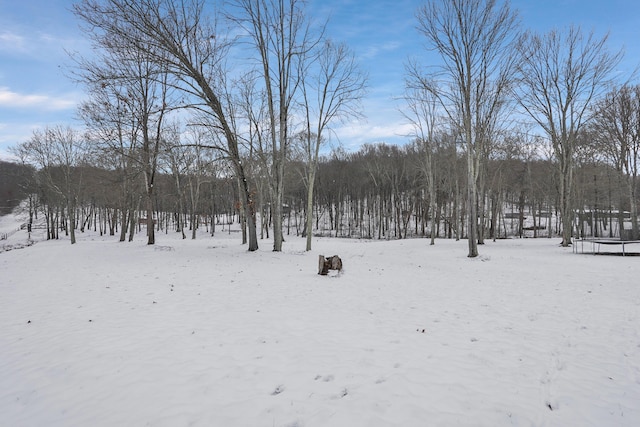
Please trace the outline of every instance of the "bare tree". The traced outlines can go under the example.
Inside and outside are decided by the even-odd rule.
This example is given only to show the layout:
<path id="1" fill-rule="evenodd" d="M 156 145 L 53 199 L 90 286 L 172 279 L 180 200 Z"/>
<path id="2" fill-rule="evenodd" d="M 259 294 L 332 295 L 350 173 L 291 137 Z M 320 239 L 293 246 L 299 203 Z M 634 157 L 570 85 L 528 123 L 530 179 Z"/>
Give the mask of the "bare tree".
<path id="1" fill-rule="evenodd" d="M 429 198 L 429 207 L 431 215 L 430 236 L 430 245 L 435 245 L 436 207 L 436 190 L 435 153 L 437 145 L 437 134 L 440 130 L 441 120 L 438 110 L 438 101 L 433 91 L 427 90 L 420 84 L 421 79 L 414 83 L 410 76 L 407 82 L 407 92 L 405 96 L 408 112 L 403 113 L 414 128 L 414 136 L 424 152 L 424 158 L 422 164 L 424 169 L 423 171 L 426 181 Z M 435 88 L 435 83 L 430 86 Z"/>
<path id="2" fill-rule="evenodd" d="M 158 170 L 159 153 L 165 130 L 165 118 L 168 113 L 169 99 L 169 91 L 168 74 L 164 68 L 165 63 L 157 64 L 142 51 L 136 51 L 140 54 L 133 60 L 134 72 L 131 77 L 133 81 L 132 90 L 129 100 L 139 126 L 140 164 L 144 175 L 147 239 L 149 245 L 155 244 L 155 226 L 153 200 L 156 174 Z"/>
<path id="3" fill-rule="evenodd" d="M 440 72 L 435 74 L 433 79 L 423 79 L 424 88 L 435 93 L 452 122 L 457 125 L 467 151 L 467 196 L 469 257 L 476 257 L 478 253 L 477 243 L 478 233 L 477 184 L 482 165 L 484 148 L 494 132 L 499 115 L 505 105 L 507 93 L 510 87 L 514 60 L 512 45 L 516 37 L 517 17 L 507 2 L 499 6 L 495 0 L 453 0 L 444 2 L 432 0 L 418 10 L 418 29 L 426 38 L 430 46 L 441 55 L 443 62 Z M 435 87 L 429 83 L 443 75 L 446 81 Z"/>
<path id="4" fill-rule="evenodd" d="M 268 179 L 272 156 L 268 153 L 269 125 L 267 117 L 266 93 L 257 83 L 260 79 L 260 75 L 254 71 L 249 71 L 239 78 L 236 83 L 237 91 L 235 103 L 240 111 L 247 124 L 242 137 L 238 139 L 245 144 L 244 150 L 247 154 L 246 167 L 251 173 L 255 187 L 255 197 L 253 201 L 252 213 L 259 212 L 261 221 L 260 234 L 262 240 L 266 231 L 268 238 L 270 217 L 267 211 L 267 195 Z"/>
<path id="5" fill-rule="evenodd" d="M 196 240 L 196 233 L 199 222 L 200 198 L 202 185 L 213 179 L 211 175 L 213 171 L 212 165 L 215 160 L 211 154 L 211 150 L 207 150 L 206 133 L 195 129 L 187 134 L 188 141 L 187 150 L 185 151 L 186 171 L 190 216 L 191 238 Z"/>
<path id="6" fill-rule="evenodd" d="M 182 239 L 186 239 L 186 235 L 184 230 L 185 226 L 183 219 L 185 197 L 185 186 L 182 179 L 188 174 L 188 170 L 193 158 L 190 152 L 192 147 L 182 145 L 180 139 L 180 133 L 176 124 L 170 132 L 170 136 L 163 141 L 163 148 L 162 152 L 163 164 L 168 170 L 173 178 L 175 186 L 177 202 L 176 223 L 176 231 L 181 233 Z"/>
<path id="7" fill-rule="evenodd" d="M 30 162 L 30 156 L 24 144 L 20 144 L 9 148 L 9 152 L 16 158 L 16 161 L 10 163 L 0 161 L 0 169 L 14 169 L 15 173 L 10 173 L 11 177 L 7 177 L 7 173 L 4 174 L 0 173 L 2 177 L 2 183 L 0 183 L 0 195 L 2 195 L 2 187 L 5 186 L 11 188 L 6 192 L 3 205 L 0 209 L 1 214 L 6 214 L 19 204 L 20 200 L 15 198 L 20 194 L 24 195 L 28 201 L 28 228 L 31 229 L 34 221 L 34 217 L 37 213 L 36 207 L 38 203 L 37 194 L 36 169 Z M 18 187 L 20 192 L 16 193 L 12 188 Z M 8 210 L 3 213 L 3 208 Z M 12 198 L 7 200 L 8 196 Z M 29 238 L 31 237 L 29 232 Z"/>
<path id="8" fill-rule="evenodd" d="M 25 154 L 27 159 L 39 169 L 40 175 L 43 180 L 42 185 L 46 186 L 46 190 L 63 200 L 66 220 L 65 229 L 69 233 L 71 245 L 76 243 L 76 234 L 75 236 L 77 199 L 82 184 L 78 166 L 83 164 L 86 153 L 86 148 L 83 140 L 77 131 L 69 127 L 56 126 L 54 127 L 47 127 L 43 130 L 35 130 L 31 138 L 19 146 L 16 150 Z M 51 228 L 55 228 L 54 223 Z"/>
<path id="9" fill-rule="evenodd" d="M 636 239 L 640 237 L 638 226 L 638 211 L 636 199 L 640 157 L 640 86 L 623 85 L 622 87 L 612 89 L 604 97 L 596 103 L 594 120 L 591 127 L 593 134 L 600 149 L 608 160 L 612 162 L 616 170 L 622 174 L 626 175 L 627 187 L 627 197 L 629 201 L 632 227 L 632 238 Z"/>
<path id="10" fill-rule="evenodd" d="M 305 67 L 299 66 L 309 60 L 313 49 L 321 39 L 321 33 L 314 34 L 304 13 L 302 0 L 237 0 L 233 2 L 239 11 L 230 18 L 236 22 L 248 33 L 250 44 L 257 54 L 259 70 L 264 86 L 269 132 L 269 147 L 271 154 L 271 165 L 270 188 L 273 219 L 273 251 L 281 251 L 283 239 L 282 227 L 283 215 L 285 166 L 290 143 L 292 113 L 295 106 L 295 100 L 303 77 L 297 72 Z"/>
<path id="11" fill-rule="evenodd" d="M 518 52 L 522 60 L 518 66 L 520 85 L 516 93 L 519 102 L 526 112 L 550 139 L 557 166 L 562 227 L 562 247 L 571 245 L 572 227 L 574 214 L 572 196 L 576 141 L 580 132 L 589 119 L 590 106 L 610 82 L 610 75 L 621 59 L 622 53 L 610 53 L 606 46 L 608 35 L 598 39 L 592 32 L 585 36 L 579 27 L 571 26 L 564 32 L 553 30 L 541 36 L 530 32 L 523 35 L 517 46 Z"/>
<path id="12" fill-rule="evenodd" d="M 306 172 L 307 196 L 306 219 L 306 251 L 311 251 L 313 220 L 313 197 L 320 150 L 325 138 L 326 133 L 334 123 L 346 119 L 360 117 L 359 102 L 364 94 L 366 82 L 366 76 L 358 68 L 353 53 L 343 44 L 336 44 L 327 40 L 322 46 L 318 57 L 312 66 L 314 71 L 305 73 L 308 77 L 301 80 L 303 99 L 303 104 L 306 128 L 302 133 L 304 158 L 307 164 Z"/>
<path id="13" fill-rule="evenodd" d="M 158 167 L 158 159 L 166 121 L 172 102 L 170 98 L 173 85 L 166 60 L 159 60 L 163 52 L 154 52 L 155 46 L 147 40 L 133 37 L 138 33 L 135 29 L 130 29 L 128 35 L 117 31 L 97 30 L 90 26 L 87 31 L 94 44 L 95 51 L 100 52 L 94 60 L 79 59 L 77 76 L 79 80 L 88 86 L 90 93 L 101 101 L 112 101 L 112 107 L 99 106 L 98 111 L 108 112 L 107 117 L 114 117 L 111 110 L 115 109 L 117 118 L 116 129 L 106 131 L 121 138 L 125 135 L 117 134 L 119 127 L 123 127 L 122 118 L 127 120 L 129 142 L 122 144 L 131 147 L 129 154 L 135 154 L 129 159 L 136 162 L 144 180 L 147 240 L 150 245 L 155 244 L 155 226 L 153 202 L 155 179 Z M 86 10 L 77 5 L 75 10 L 87 23 L 94 24 L 90 20 L 95 9 Z M 85 113 L 89 122 L 97 118 L 99 113 L 87 111 L 96 104 L 90 102 L 84 104 L 81 112 Z M 101 121 L 102 125 L 106 124 L 113 125 L 113 121 Z"/>
<path id="14" fill-rule="evenodd" d="M 137 129 L 124 101 L 123 88 L 111 80 L 109 84 L 99 83 L 93 84 L 86 81 L 89 97 L 79 105 L 79 114 L 84 121 L 87 128 L 86 134 L 91 146 L 92 155 L 103 167 L 117 172 L 116 178 L 113 183 L 120 187 L 120 194 L 117 205 L 120 212 L 120 242 L 125 241 L 127 230 L 133 230 L 129 225 L 133 220 L 137 197 L 134 183 L 138 169 L 135 161 L 137 149 L 135 146 Z M 130 236 L 131 241 L 133 237 L 133 231 Z"/>
<path id="15" fill-rule="evenodd" d="M 250 213 L 252 199 L 239 147 L 237 135 L 233 128 L 226 96 L 228 89 L 226 59 L 232 40 L 217 29 L 216 24 L 205 13 L 206 2 L 202 0 L 83 0 L 74 6 L 75 13 L 89 25 L 108 34 L 115 34 L 130 46 L 153 55 L 155 62 L 164 66 L 178 81 L 175 85 L 184 96 L 184 105 L 206 116 L 213 132 L 219 135 L 226 145 L 224 150 L 234 168 L 244 199 L 243 207 L 247 212 L 249 235 L 249 251 L 256 251 L 258 247 L 255 224 Z"/>

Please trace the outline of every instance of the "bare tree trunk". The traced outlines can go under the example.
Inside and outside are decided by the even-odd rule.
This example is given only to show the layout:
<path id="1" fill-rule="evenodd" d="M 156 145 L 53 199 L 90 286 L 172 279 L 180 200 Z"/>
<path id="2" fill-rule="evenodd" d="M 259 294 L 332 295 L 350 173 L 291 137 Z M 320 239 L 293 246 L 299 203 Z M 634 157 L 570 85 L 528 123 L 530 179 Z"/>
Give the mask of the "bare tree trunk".
<path id="1" fill-rule="evenodd" d="M 76 242 L 75 227 L 76 217 L 75 208 L 69 203 L 67 204 L 68 216 L 68 225 L 69 229 L 70 241 L 71 244 L 75 244 Z"/>
<path id="2" fill-rule="evenodd" d="M 635 195 L 636 185 L 636 181 L 637 177 L 632 174 L 628 178 L 628 195 L 630 203 L 630 212 L 631 218 L 632 234 L 631 239 L 636 240 L 640 238 L 638 223 L 638 214 L 637 201 Z"/>
<path id="3" fill-rule="evenodd" d="M 309 171 L 308 182 L 307 194 L 306 217 L 306 251 L 310 251 L 312 246 L 313 222 L 313 199 L 316 171 L 314 166 L 313 169 Z"/>
<path id="4" fill-rule="evenodd" d="M 255 251 L 258 249 L 258 245 L 256 225 L 255 204 L 251 193 L 249 189 L 247 179 L 242 164 L 236 164 L 236 174 L 237 172 L 241 190 L 241 194 L 244 198 L 243 204 L 247 225 L 249 241 L 249 251 Z"/>
<path id="5" fill-rule="evenodd" d="M 468 166 L 467 195 L 468 228 L 467 232 L 468 244 L 468 257 L 477 257 L 478 255 L 477 239 L 478 235 L 478 224 L 477 201 L 477 192 L 475 172 L 475 160 L 472 153 L 473 148 L 468 145 L 467 149 L 469 150 L 467 162 Z"/>
<path id="6" fill-rule="evenodd" d="M 153 186 L 149 186 L 146 195 L 146 221 L 147 235 L 148 239 L 147 244 L 151 245 L 155 244 L 155 228 L 154 219 L 153 198 L 152 200 L 153 192 Z"/>
<path id="7" fill-rule="evenodd" d="M 126 240 L 126 236 L 128 228 L 128 220 L 130 213 L 129 214 L 130 210 L 125 204 L 120 210 L 121 214 L 121 219 L 120 236 L 119 240 L 120 242 L 124 242 Z"/>
<path id="8" fill-rule="evenodd" d="M 278 158 L 274 173 L 274 180 L 271 184 L 271 195 L 273 214 L 273 251 L 282 251 L 282 245 L 284 240 L 283 229 L 283 208 L 284 186 L 284 158 Z"/>
<path id="9" fill-rule="evenodd" d="M 430 231 L 430 245 L 435 245 L 436 229 L 436 223 L 439 223 L 439 212 L 437 208 L 437 201 L 435 195 L 435 190 L 433 180 L 429 181 L 429 194 L 430 192 L 429 200 L 429 208 L 431 216 Z"/>
<path id="10" fill-rule="evenodd" d="M 559 179 L 560 183 L 560 210 L 562 230 L 562 241 L 561 245 L 566 247 L 572 244 L 572 231 L 574 214 L 571 194 L 572 194 L 573 169 L 572 165 L 573 161 L 573 155 L 572 150 L 569 152 L 564 152 L 564 158 L 560 160 L 559 164 L 560 170 L 560 175 Z"/>

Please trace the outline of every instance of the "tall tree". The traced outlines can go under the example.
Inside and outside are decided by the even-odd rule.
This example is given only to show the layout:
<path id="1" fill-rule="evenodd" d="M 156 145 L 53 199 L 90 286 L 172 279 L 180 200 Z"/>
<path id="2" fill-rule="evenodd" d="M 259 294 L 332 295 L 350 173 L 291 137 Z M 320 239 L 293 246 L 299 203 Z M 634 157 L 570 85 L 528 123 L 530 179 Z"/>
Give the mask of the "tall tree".
<path id="1" fill-rule="evenodd" d="M 63 201 L 64 205 L 66 224 L 65 228 L 69 235 L 71 244 L 76 244 L 75 232 L 77 199 L 82 185 L 79 167 L 85 162 L 86 148 L 83 140 L 77 131 L 69 127 L 57 126 L 46 128 L 42 130 L 35 130 L 31 138 L 19 146 L 16 150 L 26 154 L 26 158 L 39 168 L 40 176 L 45 190 Z"/>
<path id="2" fill-rule="evenodd" d="M 155 244 L 154 210 L 153 203 L 155 179 L 158 167 L 158 160 L 166 119 L 172 104 L 170 99 L 173 83 L 169 74 L 166 60 L 160 59 L 162 52 L 154 52 L 155 46 L 146 39 L 132 37 L 138 32 L 134 29 L 129 29 L 128 35 L 123 32 L 100 30 L 90 27 L 86 31 L 94 43 L 94 51 L 99 53 L 93 60 L 78 59 L 78 73 L 79 80 L 86 84 L 91 94 L 103 102 L 107 94 L 116 95 L 116 99 L 110 98 L 114 106 L 107 108 L 100 106 L 99 111 L 116 109 L 121 117 L 124 114 L 129 123 L 128 145 L 134 149 L 129 153 L 136 155 L 130 159 L 136 162 L 144 182 L 147 241 L 150 245 Z M 81 111 L 88 115 L 86 121 L 91 122 L 100 114 L 86 110 L 96 104 L 90 102 L 84 104 Z M 115 123 L 102 121 L 102 125 Z M 83 17 L 90 17 L 87 12 Z M 77 12 L 82 9 L 78 5 Z M 115 125 L 122 126 L 122 122 Z"/>
<path id="3" fill-rule="evenodd" d="M 201 189 L 206 182 L 211 180 L 214 171 L 212 165 L 215 160 L 211 155 L 211 150 L 206 149 L 206 133 L 199 129 L 195 129 L 187 133 L 188 142 L 186 147 L 182 147 L 186 164 L 186 173 L 190 216 L 191 238 L 196 239 L 199 221 L 200 201 Z"/>
<path id="4" fill-rule="evenodd" d="M 610 90 L 604 97 L 596 103 L 594 120 L 591 127 L 599 148 L 607 159 L 612 163 L 618 172 L 625 175 L 627 187 L 626 197 L 629 199 L 632 230 L 632 239 L 640 238 L 638 223 L 637 190 L 640 161 L 640 86 L 624 85 Z"/>
<path id="5" fill-rule="evenodd" d="M 353 54 L 344 44 L 337 44 L 328 40 L 321 45 L 321 49 L 310 73 L 306 73 L 309 77 L 301 81 L 303 97 L 303 104 L 306 130 L 302 131 L 303 149 L 305 160 L 307 164 L 306 172 L 307 194 L 306 221 L 306 251 L 310 251 L 312 242 L 313 212 L 313 197 L 320 150 L 327 133 L 335 122 L 347 119 L 360 117 L 359 102 L 363 95 L 366 87 L 366 75 L 359 70 Z"/>
<path id="6" fill-rule="evenodd" d="M 415 83 L 410 76 L 407 81 L 406 99 L 408 111 L 404 114 L 412 125 L 416 142 L 420 147 L 424 154 L 422 165 L 429 199 L 429 208 L 431 216 L 430 235 L 430 245 L 435 245 L 436 209 L 436 188 L 435 157 L 437 145 L 438 132 L 441 132 L 441 118 L 438 111 L 438 100 L 432 91 L 427 90 L 420 84 L 421 78 Z"/>
<path id="7" fill-rule="evenodd" d="M 126 241 L 127 230 L 134 230 L 130 225 L 134 220 L 138 197 L 135 184 L 137 175 L 139 171 L 136 161 L 138 149 L 135 144 L 137 143 L 137 127 L 125 100 L 126 89 L 113 79 L 99 78 L 92 82 L 93 78 L 86 79 L 91 74 L 101 75 L 100 66 L 90 71 L 90 62 L 84 62 L 82 68 L 86 72 L 81 79 L 87 87 L 89 96 L 79 105 L 79 114 L 85 123 L 93 157 L 105 168 L 118 172 L 113 177 L 113 184 L 118 184 L 120 194 L 116 206 L 120 213 L 120 242 Z M 129 237 L 131 242 L 134 236 L 132 231 Z M 116 60 L 107 63 L 117 64 Z"/>
<path id="8" fill-rule="evenodd" d="M 559 180 L 560 209 L 562 226 L 562 246 L 570 246 L 572 239 L 572 228 L 574 213 L 572 197 L 575 152 L 578 135 L 590 118 L 590 107 L 595 99 L 601 94 L 611 80 L 611 73 L 620 61 L 623 53 L 611 53 L 607 48 L 608 35 L 598 39 L 593 32 L 584 35 L 579 27 L 571 26 L 565 31 L 553 30 L 543 35 L 528 32 L 523 35 L 517 46 L 518 53 L 522 60 L 517 64 L 520 84 L 516 94 L 519 102 L 526 112 L 544 132 L 551 142 L 556 163 Z"/>
<path id="9" fill-rule="evenodd" d="M 423 78 L 424 88 L 435 93 L 452 122 L 458 126 L 467 154 L 468 257 L 478 256 L 478 228 L 477 189 L 486 145 L 494 132 L 498 118 L 505 105 L 508 91 L 512 82 L 514 58 L 512 47 L 517 35 L 517 15 L 510 7 L 508 1 L 499 6 L 495 0 L 456 0 L 446 1 L 432 0 L 418 10 L 418 29 L 426 37 L 428 44 L 440 54 L 444 65 L 432 78 Z M 434 86 L 429 83 L 443 75 L 448 83 Z"/>
<path id="10" fill-rule="evenodd" d="M 249 251 L 256 251 L 258 247 L 255 223 L 249 213 L 253 203 L 236 133 L 234 130 L 227 100 L 228 87 L 226 63 L 228 53 L 232 40 L 217 29 L 215 21 L 205 13 L 206 0 L 82 0 L 74 6 L 74 13 L 93 28 L 109 34 L 117 34 L 131 47 L 145 51 L 152 56 L 156 62 L 163 65 L 178 80 L 175 85 L 184 96 L 184 106 L 203 114 L 213 131 L 219 135 L 226 145 L 224 149 L 233 167 L 242 192 L 244 209 L 247 213 L 249 234 Z"/>
<path id="11" fill-rule="evenodd" d="M 305 68 L 299 65 L 311 60 L 312 49 L 321 41 L 322 32 L 314 33 L 303 8 L 304 4 L 303 0 L 235 0 L 238 13 L 232 16 L 233 20 L 242 26 L 248 35 L 252 47 L 257 54 L 258 67 L 264 86 L 269 132 L 269 141 L 271 156 L 270 190 L 273 219 L 273 251 L 282 251 L 283 235 L 282 231 L 285 169 L 292 131 L 292 116 L 301 81 L 304 77 L 298 71 Z"/>
<path id="12" fill-rule="evenodd" d="M 148 56 L 145 50 L 138 50 L 131 63 L 134 71 L 130 77 L 132 83 L 129 100 L 132 104 L 130 108 L 139 124 L 139 134 L 138 134 L 140 150 L 140 165 L 143 172 L 145 191 L 145 200 L 147 241 L 149 245 L 155 244 L 155 227 L 153 198 L 161 144 L 164 137 L 166 117 L 169 109 L 169 76 L 166 70 L 164 62 L 158 63 Z"/>

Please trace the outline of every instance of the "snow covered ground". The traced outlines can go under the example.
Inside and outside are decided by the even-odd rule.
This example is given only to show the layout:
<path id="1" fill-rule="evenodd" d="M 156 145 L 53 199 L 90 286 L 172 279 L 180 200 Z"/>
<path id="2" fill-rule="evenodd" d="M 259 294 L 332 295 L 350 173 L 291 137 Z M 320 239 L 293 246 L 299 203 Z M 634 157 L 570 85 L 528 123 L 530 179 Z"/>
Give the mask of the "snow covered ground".
<path id="1" fill-rule="evenodd" d="M 481 257 L 468 259 L 466 241 L 439 240 L 431 247 L 426 240 L 378 241 L 315 239 L 313 252 L 304 253 L 304 239 L 288 236 L 282 253 L 271 252 L 271 241 L 261 241 L 258 253 L 248 253 L 236 233 L 219 232 L 212 238 L 201 233 L 197 240 L 181 240 L 177 234 L 158 234 L 156 246 L 147 246 L 142 233 L 133 243 L 118 243 L 116 238 L 78 232 L 78 244 L 71 246 L 67 240 L 41 242 L 27 248 L 0 252 L 0 424 L 8 426 L 370 426 L 640 426 L 640 261 L 638 257 L 580 255 L 558 246 L 559 239 L 504 240 L 480 246 Z M 341 275 L 317 276 L 318 255 L 341 255 L 345 268 Z M 26 231 L 15 232 L 7 242 L 26 241 Z M 0 226 L 12 228 L 7 218 Z"/>

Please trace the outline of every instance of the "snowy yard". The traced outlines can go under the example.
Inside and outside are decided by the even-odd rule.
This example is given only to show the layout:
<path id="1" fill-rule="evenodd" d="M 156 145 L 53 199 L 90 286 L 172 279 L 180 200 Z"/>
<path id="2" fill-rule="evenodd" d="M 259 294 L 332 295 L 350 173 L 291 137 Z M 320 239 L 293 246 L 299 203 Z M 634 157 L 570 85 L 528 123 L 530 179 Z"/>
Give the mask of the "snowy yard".
<path id="1" fill-rule="evenodd" d="M 146 245 L 142 234 L 134 243 L 118 243 L 115 238 L 79 233 L 79 244 L 72 246 L 67 240 L 40 242 L 30 247 L 0 253 L 0 424 L 8 426 L 370 426 L 638 426 L 640 417 L 640 258 L 580 255 L 558 246 L 559 239 L 504 240 L 480 246 L 480 258 L 467 259 L 467 241 L 438 240 L 432 247 L 427 240 L 379 241 L 315 239 L 313 252 L 304 253 L 304 239 L 288 236 L 282 253 L 271 252 L 271 241 L 261 241 L 258 253 L 247 253 L 237 234 L 218 233 L 212 238 L 203 234 L 196 240 L 180 240 L 176 234 L 158 234 L 156 247 Z M 341 255 L 345 268 L 340 276 L 317 276 L 318 255 Z M 25 230 L 12 235 L 12 239 L 27 239 Z"/>

